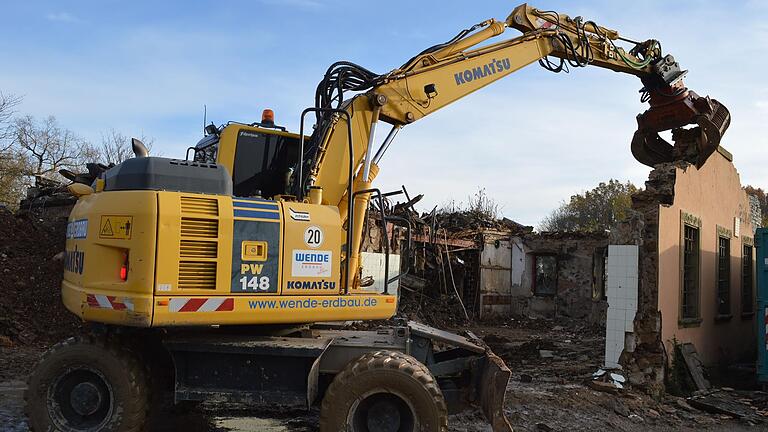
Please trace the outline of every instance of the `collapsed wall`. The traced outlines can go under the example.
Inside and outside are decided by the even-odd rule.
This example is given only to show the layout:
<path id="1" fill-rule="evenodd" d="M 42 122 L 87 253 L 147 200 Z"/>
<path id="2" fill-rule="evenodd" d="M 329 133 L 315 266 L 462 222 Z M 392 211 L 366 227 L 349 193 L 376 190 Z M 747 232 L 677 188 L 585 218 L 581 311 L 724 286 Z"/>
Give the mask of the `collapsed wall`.
<path id="1" fill-rule="evenodd" d="M 658 396 L 664 393 L 664 379 L 666 356 L 661 336 L 662 317 L 658 307 L 659 282 L 658 259 L 659 213 L 660 205 L 672 205 L 674 201 L 675 184 L 677 168 L 687 166 L 685 162 L 656 165 L 645 184 L 645 188 L 632 196 L 632 209 L 626 219 L 618 224 L 611 234 L 611 244 L 624 245 L 637 245 L 639 250 L 638 298 L 637 311 L 634 322 L 634 332 L 628 335 L 620 362 L 630 376 L 631 381 L 634 385 L 645 388 L 648 393 Z"/>
<path id="2" fill-rule="evenodd" d="M 512 297 L 511 315 L 538 318 L 553 318 L 564 317 L 583 320 L 593 324 L 604 324 L 607 306 L 605 299 L 604 262 L 609 237 L 604 233 L 585 233 L 543 232 L 541 233 L 529 233 L 512 238 L 512 284 L 510 293 Z M 551 271 L 544 266 L 550 262 Z"/>

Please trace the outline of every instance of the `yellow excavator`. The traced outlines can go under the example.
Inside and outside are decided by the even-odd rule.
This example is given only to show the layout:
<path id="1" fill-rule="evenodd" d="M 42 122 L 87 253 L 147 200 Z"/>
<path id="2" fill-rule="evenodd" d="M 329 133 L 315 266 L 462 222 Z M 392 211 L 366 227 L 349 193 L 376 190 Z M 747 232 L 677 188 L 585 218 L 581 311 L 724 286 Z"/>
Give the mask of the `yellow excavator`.
<path id="1" fill-rule="evenodd" d="M 68 190 L 79 198 L 68 220 L 62 296 L 66 308 L 92 325 L 90 335 L 60 342 L 44 355 L 30 377 L 26 396 L 29 425 L 33 431 L 139 431 L 146 427 L 149 412 L 160 410 L 159 394 L 176 403 L 210 401 L 254 408 L 319 407 L 321 431 L 447 431 L 449 412 L 478 405 L 495 431 L 512 430 L 504 414 L 504 398 L 510 370 L 470 332 L 462 336 L 404 320 L 375 330 L 355 331 L 339 326 L 338 322 L 388 319 L 397 313 L 396 285 L 402 274 L 390 275 L 388 263 L 378 286 L 361 277 L 360 243 L 369 202 L 388 196 L 372 186 L 380 161 L 401 128 L 534 62 L 556 73 L 591 65 L 639 76 L 649 109 L 637 117 L 638 128 L 630 142 L 635 159 L 648 165 L 687 159 L 699 168 L 716 149 L 731 119 L 727 109 L 715 100 L 697 95 L 682 84 L 685 73 L 671 55 L 664 55 L 658 40 L 635 42 L 591 21 L 521 5 L 517 7 L 505 21 L 487 20 L 421 52 L 396 69 L 382 76 L 350 62 L 333 63 L 317 87 L 314 107 L 303 111 L 298 135 L 274 124 L 274 114 L 267 109 L 261 122 L 205 126 L 205 137 L 187 152 L 186 160 L 150 157 L 141 142 L 133 141 L 136 156 L 115 166 L 90 164 L 87 174 L 63 173 L 73 181 Z M 378 221 L 406 226 L 408 222 L 385 213 L 381 205 Z M 392 127 L 377 147 L 375 131 L 381 122 Z M 495 40 L 511 27 L 523 33 L 515 38 Z M 307 115 L 316 121 L 311 134 L 303 133 Z M 662 139 L 658 132 L 672 130 L 673 144 Z M 410 244 L 401 252 L 407 269 Z"/>

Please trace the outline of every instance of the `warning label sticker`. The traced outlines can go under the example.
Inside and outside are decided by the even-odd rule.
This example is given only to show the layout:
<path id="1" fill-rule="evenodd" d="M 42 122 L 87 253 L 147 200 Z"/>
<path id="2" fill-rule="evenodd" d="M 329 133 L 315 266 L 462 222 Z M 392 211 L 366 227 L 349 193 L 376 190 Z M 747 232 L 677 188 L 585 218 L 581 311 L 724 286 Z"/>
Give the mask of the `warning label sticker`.
<path id="1" fill-rule="evenodd" d="M 99 237 L 103 239 L 124 239 L 126 240 L 131 238 L 132 230 L 132 216 L 102 216 L 100 223 Z"/>

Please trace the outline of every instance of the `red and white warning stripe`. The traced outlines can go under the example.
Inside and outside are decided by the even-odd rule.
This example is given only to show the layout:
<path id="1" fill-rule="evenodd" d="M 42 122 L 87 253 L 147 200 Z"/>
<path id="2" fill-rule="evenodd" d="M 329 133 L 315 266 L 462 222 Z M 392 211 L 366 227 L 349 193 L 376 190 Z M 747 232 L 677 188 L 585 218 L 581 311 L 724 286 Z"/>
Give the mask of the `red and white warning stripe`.
<path id="1" fill-rule="evenodd" d="M 169 312 L 207 312 L 230 311 L 234 311 L 234 298 L 171 298 L 169 302 Z"/>
<path id="2" fill-rule="evenodd" d="M 118 297 L 94 294 L 87 294 L 87 303 L 89 307 L 116 310 L 125 310 L 132 311 L 134 310 L 134 306 L 130 298 L 123 298 L 118 301 Z"/>

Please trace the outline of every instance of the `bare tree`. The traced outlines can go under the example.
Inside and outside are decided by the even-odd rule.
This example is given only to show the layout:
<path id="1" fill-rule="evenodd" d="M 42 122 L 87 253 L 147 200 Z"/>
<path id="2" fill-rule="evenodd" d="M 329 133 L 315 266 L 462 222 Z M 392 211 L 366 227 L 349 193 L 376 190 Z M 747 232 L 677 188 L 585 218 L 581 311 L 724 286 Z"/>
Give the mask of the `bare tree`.
<path id="1" fill-rule="evenodd" d="M 501 209 L 499 204 L 487 194 L 485 188 L 478 188 L 478 190 L 474 195 L 468 196 L 466 203 L 457 201 L 452 199 L 448 202 L 443 204 L 438 212 L 448 214 L 453 213 L 467 213 L 477 215 L 489 220 L 498 220 L 501 216 Z"/>
<path id="2" fill-rule="evenodd" d="M 4 93 L 0 91 L 0 138 L 3 142 L 4 151 L 6 147 L 11 145 L 4 141 L 11 136 L 12 132 L 10 127 L 11 120 L 16 112 L 15 109 L 21 102 L 22 98 L 11 94 Z"/>
<path id="3" fill-rule="evenodd" d="M 31 116 L 24 116 L 14 120 L 12 128 L 13 133 L 12 138 L 13 142 L 27 159 L 28 163 L 27 176 L 43 176 L 51 178 L 57 178 L 59 169 L 65 168 L 74 171 L 82 171 L 86 162 L 94 160 L 98 157 L 97 153 L 91 145 L 77 136 L 70 130 L 60 127 L 54 117 L 50 116 L 39 122 Z"/>
<path id="4" fill-rule="evenodd" d="M 0 92 L 0 182 L 3 186 L 0 190 L 0 204 L 10 208 L 16 208 L 28 184 L 25 174 L 28 170 L 27 160 L 13 144 L 12 135 L 12 119 L 16 112 L 16 108 L 21 102 L 21 97 L 6 93 Z"/>
<path id="5" fill-rule="evenodd" d="M 102 163 L 111 164 L 118 164 L 134 156 L 130 137 L 119 132 L 111 128 L 108 132 L 102 134 L 102 139 L 101 144 L 98 149 L 99 159 Z M 148 150 L 151 150 L 154 140 L 150 137 L 146 137 L 143 133 L 137 138 L 145 144 Z"/>

